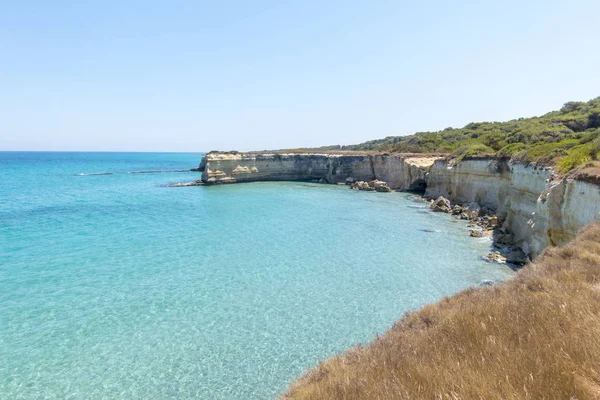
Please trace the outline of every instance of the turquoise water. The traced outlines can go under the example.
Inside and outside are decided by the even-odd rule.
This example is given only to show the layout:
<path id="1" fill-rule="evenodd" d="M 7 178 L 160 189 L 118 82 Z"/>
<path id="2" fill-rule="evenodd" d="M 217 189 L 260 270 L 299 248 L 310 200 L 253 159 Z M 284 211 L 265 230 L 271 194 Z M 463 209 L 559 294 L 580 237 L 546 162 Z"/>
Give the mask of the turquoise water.
<path id="1" fill-rule="evenodd" d="M 0 153 L 0 399 L 270 399 L 282 392 L 293 379 L 321 359 L 373 338 L 390 327 L 404 312 L 488 279 L 499 280 L 512 275 L 508 268 L 479 261 L 490 245 L 486 240 L 468 238 L 463 222 L 453 222 L 449 216 L 430 213 L 401 193 L 364 193 L 339 186 L 304 183 L 259 183 L 209 187 L 167 188 L 164 184 L 199 179 L 198 172 L 127 173 L 139 171 L 175 171 L 197 166 L 202 154 L 94 153 Z M 113 175 L 88 175 L 109 172 Z"/>

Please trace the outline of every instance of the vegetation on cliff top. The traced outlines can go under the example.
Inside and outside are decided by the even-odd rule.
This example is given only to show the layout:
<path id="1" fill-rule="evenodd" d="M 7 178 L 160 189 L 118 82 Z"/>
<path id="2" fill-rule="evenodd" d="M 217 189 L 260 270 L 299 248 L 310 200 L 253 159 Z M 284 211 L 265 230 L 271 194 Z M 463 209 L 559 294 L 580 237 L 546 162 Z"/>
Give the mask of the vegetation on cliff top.
<path id="1" fill-rule="evenodd" d="M 522 118 L 505 122 L 485 122 L 471 123 L 462 128 L 449 128 L 436 132 L 421 132 L 406 136 L 392 136 L 355 145 L 343 146 L 325 146 L 321 150 L 366 150 L 388 152 L 413 153 L 438 152 L 449 153 L 458 158 L 488 155 L 494 155 L 524 162 L 536 162 L 546 164 L 556 164 L 563 173 L 587 162 L 595 161 L 600 147 L 600 97 L 586 102 L 568 102 L 560 110 L 551 112 L 539 117 Z"/>
<path id="2" fill-rule="evenodd" d="M 364 348 L 360 346 L 328 361 L 322 362 L 292 386 L 284 398 L 299 399 L 583 399 L 600 398 L 600 237 L 600 222 L 585 229 L 574 242 L 565 247 L 547 249 L 539 259 L 525 268 L 514 278 L 502 285 L 485 288 L 470 289 L 405 316 L 386 333 Z"/>

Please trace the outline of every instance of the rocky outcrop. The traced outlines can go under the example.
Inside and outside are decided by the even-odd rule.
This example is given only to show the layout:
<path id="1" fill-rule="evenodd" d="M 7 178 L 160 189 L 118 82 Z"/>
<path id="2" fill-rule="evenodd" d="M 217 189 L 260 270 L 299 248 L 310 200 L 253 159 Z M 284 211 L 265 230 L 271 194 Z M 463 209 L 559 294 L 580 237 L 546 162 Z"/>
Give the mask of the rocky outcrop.
<path id="1" fill-rule="evenodd" d="M 322 181 L 328 183 L 349 183 L 359 181 L 369 182 L 375 180 L 385 181 L 390 189 L 411 190 L 424 190 L 425 186 L 427 170 L 439 157 L 392 155 L 298 153 L 250 153 L 228 152 L 210 152 L 204 156 L 198 168 L 202 173 L 202 181 L 206 184 L 261 181 Z M 379 191 L 387 191 L 384 187 Z"/>
<path id="2" fill-rule="evenodd" d="M 374 180 L 369 182 L 361 181 L 351 183 L 350 188 L 353 189 L 366 191 L 389 192 L 393 190 L 388 186 L 386 182 L 381 181 L 377 180 Z"/>
<path id="3" fill-rule="evenodd" d="M 449 200 L 441 196 L 439 196 L 435 201 L 431 203 L 430 208 L 433 212 L 440 212 L 451 213 L 452 211 L 451 204 Z"/>

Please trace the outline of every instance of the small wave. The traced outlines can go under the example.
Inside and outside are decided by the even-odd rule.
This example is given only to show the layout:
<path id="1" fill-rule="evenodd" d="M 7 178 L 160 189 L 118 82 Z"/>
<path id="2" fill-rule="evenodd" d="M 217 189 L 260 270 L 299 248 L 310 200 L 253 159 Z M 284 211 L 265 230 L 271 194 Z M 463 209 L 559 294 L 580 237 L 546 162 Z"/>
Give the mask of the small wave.
<path id="1" fill-rule="evenodd" d="M 162 173 L 177 173 L 190 172 L 189 168 L 186 170 L 151 170 L 131 171 L 126 173 L 131 174 L 143 174 Z"/>
<path id="2" fill-rule="evenodd" d="M 98 173 L 80 173 L 75 175 L 78 176 L 90 176 L 107 175 L 111 175 L 114 173 L 110 172 L 100 172 Z"/>

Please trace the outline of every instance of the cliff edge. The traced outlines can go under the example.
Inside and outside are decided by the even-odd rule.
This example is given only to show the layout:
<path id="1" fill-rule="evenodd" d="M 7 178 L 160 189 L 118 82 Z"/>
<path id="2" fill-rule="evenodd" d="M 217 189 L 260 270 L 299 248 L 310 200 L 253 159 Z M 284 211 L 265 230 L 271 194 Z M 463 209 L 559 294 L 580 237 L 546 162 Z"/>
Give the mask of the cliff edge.
<path id="1" fill-rule="evenodd" d="M 261 181 L 320 181 L 326 183 L 350 183 L 356 181 L 369 181 L 375 179 L 387 182 L 391 189 L 424 191 L 427 171 L 440 156 L 430 155 L 399 155 L 356 153 L 322 153 L 250 152 L 246 153 L 232 152 L 210 152 L 204 156 L 199 166 L 202 176 L 201 180 L 206 184 L 216 184 Z"/>

